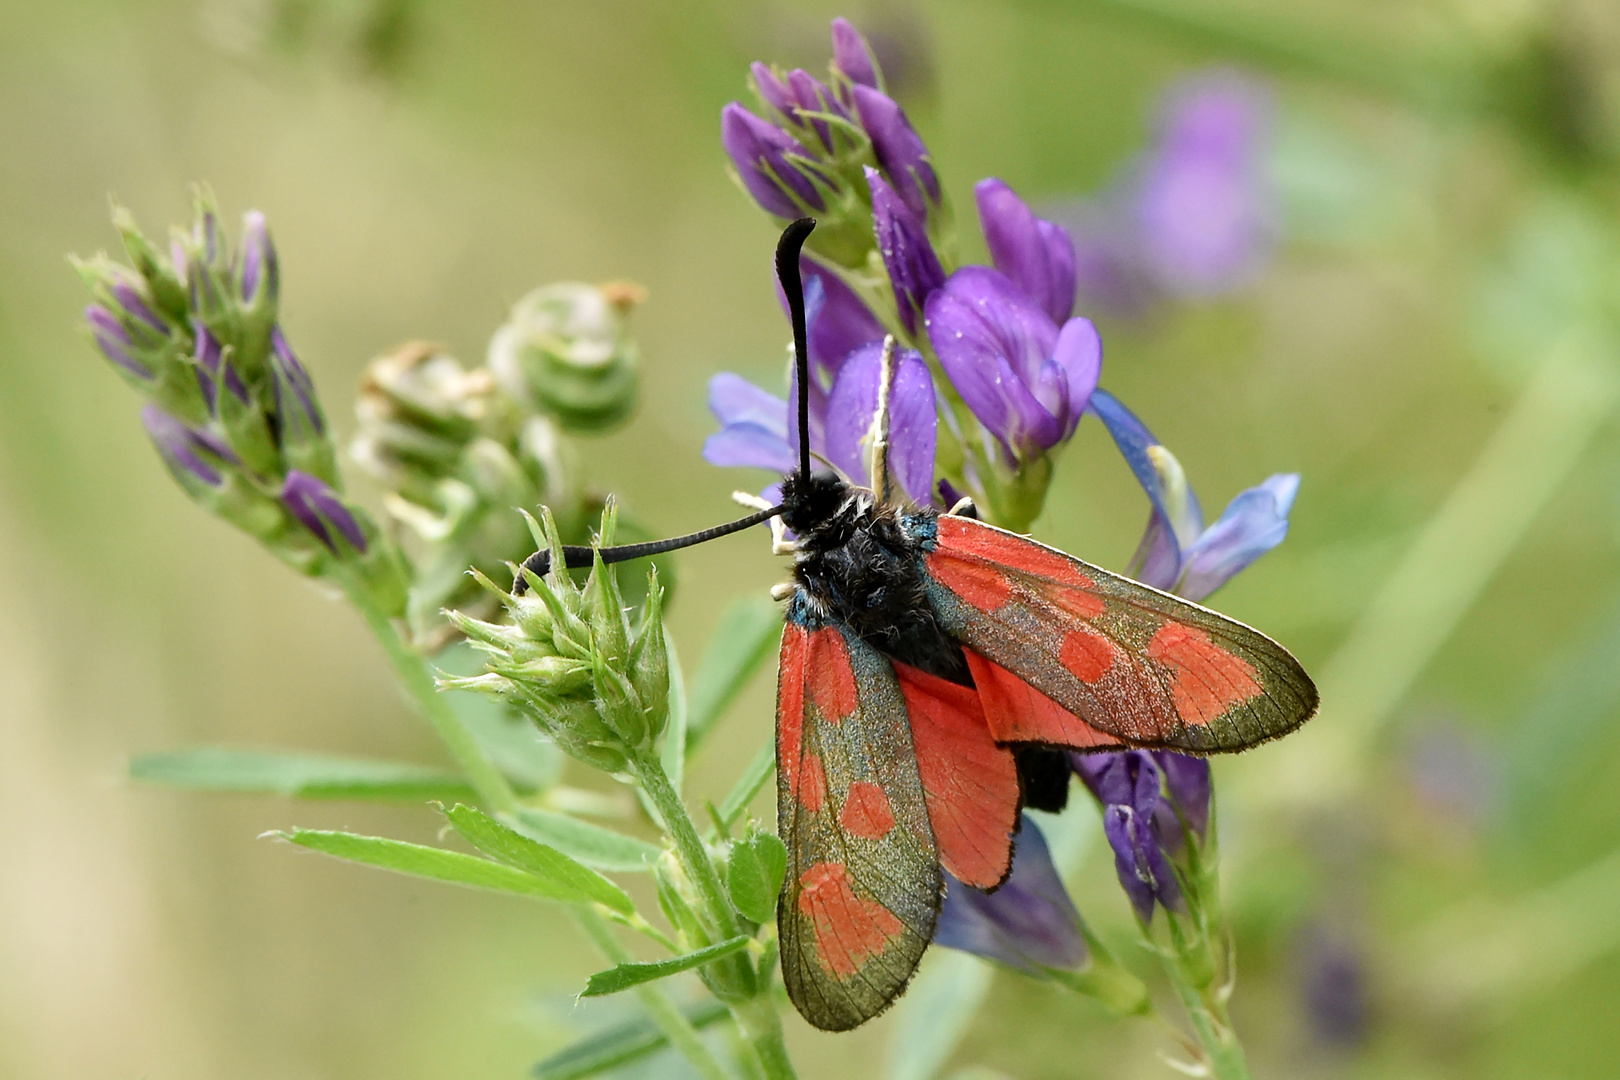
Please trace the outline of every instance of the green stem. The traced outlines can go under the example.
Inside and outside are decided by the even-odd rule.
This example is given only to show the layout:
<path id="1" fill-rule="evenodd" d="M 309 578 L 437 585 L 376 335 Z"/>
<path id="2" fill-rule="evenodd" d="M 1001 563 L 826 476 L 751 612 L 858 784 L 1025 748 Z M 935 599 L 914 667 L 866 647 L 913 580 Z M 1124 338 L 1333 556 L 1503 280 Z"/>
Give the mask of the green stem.
<path id="1" fill-rule="evenodd" d="M 1249 1074 L 1242 1048 L 1228 1015 L 1223 990 L 1219 985 L 1213 984 L 1200 988 L 1195 987 L 1173 958 L 1166 957 L 1166 967 L 1170 980 L 1190 1019 L 1198 1042 L 1204 1052 L 1211 1076 L 1218 1080 L 1249 1080 Z"/>
<path id="2" fill-rule="evenodd" d="M 687 879 L 699 893 L 712 931 L 719 940 L 744 932 L 707 849 L 684 804 L 655 755 L 639 753 L 630 759 L 631 769 L 662 820 Z M 757 978 L 744 952 L 714 963 L 710 969 L 711 984 L 730 1008 L 734 1018 L 770 1080 L 790 1080 L 796 1075 L 784 1045 L 779 1015 L 768 993 L 768 980 Z"/>
<path id="3" fill-rule="evenodd" d="M 360 582 L 344 581 L 345 591 L 351 602 L 364 618 L 412 700 L 416 703 L 488 809 L 498 814 L 510 814 L 518 809 L 517 797 L 504 775 L 495 767 L 437 687 L 427 662 L 405 642 L 392 619 L 378 608 L 368 590 Z"/>
<path id="4" fill-rule="evenodd" d="M 702 1041 L 692 1024 L 662 989 L 654 985 L 642 984 L 633 991 L 647 1013 L 677 1051 L 707 1080 L 730 1080 L 726 1071 Z M 576 905 L 574 909 L 579 923 L 608 960 L 615 964 L 631 962 L 633 958 L 599 914 L 588 906 Z"/>

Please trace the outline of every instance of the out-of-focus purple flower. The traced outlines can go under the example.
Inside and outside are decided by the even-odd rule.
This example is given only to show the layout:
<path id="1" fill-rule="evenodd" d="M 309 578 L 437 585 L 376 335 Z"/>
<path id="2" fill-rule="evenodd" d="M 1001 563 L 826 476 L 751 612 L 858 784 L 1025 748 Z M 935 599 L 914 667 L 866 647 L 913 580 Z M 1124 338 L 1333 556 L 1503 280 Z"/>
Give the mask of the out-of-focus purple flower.
<path id="1" fill-rule="evenodd" d="M 930 208 L 940 203 L 941 190 L 926 147 L 898 104 L 880 91 L 866 85 L 856 84 L 852 91 L 857 117 L 871 141 L 874 157 L 899 196 L 919 219 L 926 221 Z"/>
<path id="2" fill-rule="evenodd" d="M 937 414 L 932 378 L 920 354 L 912 350 L 897 351 L 895 376 L 890 399 L 889 468 L 902 489 L 915 502 L 926 505 L 931 501 L 937 432 Z M 824 454 L 836 467 L 860 483 L 870 474 L 868 436 L 877 410 L 881 373 L 882 342 L 875 342 L 849 355 L 840 370 L 828 400 L 825 424 Z"/>
<path id="3" fill-rule="evenodd" d="M 180 482 L 188 488 L 197 483 L 216 488 L 224 482 L 223 468 L 239 464 L 239 460 L 224 441 L 208 432 L 192 427 L 155 405 L 147 404 L 142 408 L 141 419 L 149 437 L 171 471 Z"/>
<path id="4" fill-rule="evenodd" d="M 1168 751 L 1152 751 L 1153 756 L 1164 778 L 1166 790 L 1175 810 L 1179 811 L 1180 819 L 1171 818 L 1180 833 L 1180 820 L 1184 820 L 1201 842 L 1206 837 L 1212 798 L 1212 782 L 1209 762 L 1205 758 Z M 1161 839 L 1169 840 L 1168 831 L 1170 821 L 1165 821 L 1165 829 L 1161 831 Z M 1173 851 L 1179 847 L 1179 843 L 1167 843 L 1166 847 Z M 1163 814 L 1157 820 L 1164 821 Z"/>
<path id="5" fill-rule="evenodd" d="M 1125 752 L 1069 755 L 1077 775 L 1103 806 L 1104 829 L 1116 856 L 1116 867 L 1121 884 L 1144 921 L 1150 919 L 1156 902 L 1174 910 L 1181 906 L 1181 888 L 1166 855 L 1166 849 L 1178 850 L 1185 841 L 1173 807 L 1165 803 L 1161 788 L 1163 774 L 1156 756 L 1144 750 L 1130 750 Z"/>
<path id="6" fill-rule="evenodd" d="M 825 203 L 811 178 L 826 182 L 810 163 L 810 152 L 792 136 L 733 101 L 723 108 L 721 122 L 723 147 L 737 169 L 744 186 L 763 209 L 779 217 L 794 218 L 801 216 L 805 209 L 825 210 Z"/>
<path id="7" fill-rule="evenodd" d="M 1075 969 L 1085 964 L 1088 958 L 1080 917 L 1057 872 L 1041 832 L 1026 814 L 1016 839 L 1016 851 L 1010 876 L 996 891 L 988 893 L 961 884 L 947 873 L 945 899 L 935 930 L 934 943 L 994 960 L 1033 975 L 1050 968 Z"/>
<path id="8" fill-rule="evenodd" d="M 242 300 L 248 304 L 254 304 L 260 295 L 262 282 L 264 296 L 269 304 L 276 304 L 279 294 L 279 266 L 277 253 L 269 234 L 265 216 L 255 209 L 245 216 L 241 257 L 240 288 Z"/>
<path id="9" fill-rule="evenodd" d="M 120 321 L 105 307 L 99 304 L 89 304 L 84 310 L 84 316 L 99 349 L 110 362 L 131 376 L 145 382 L 156 380 L 156 373 L 135 358 L 132 353 L 133 344 L 129 334 Z"/>
<path id="10" fill-rule="evenodd" d="M 1075 249 L 1067 229 L 1056 223 L 1037 218 L 1027 205 L 1001 179 L 987 178 L 975 185 L 975 196 L 982 228 L 995 267 L 1034 300 L 1057 323 L 1062 324 L 1073 312 L 1076 289 Z"/>
<path id="11" fill-rule="evenodd" d="M 750 69 L 759 97 L 790 124 L 813 130 L 825 151 L 832 152 L 835 146 L 829 122 L 810 114 L 828 114 L 848 120 L 848 112 L 831 89 L 804 69 L 795 69 L 789 73 L 785 82 L 767 65 L 755 62 Z"/>
<path id="12" fill-rule="evenodd" d="M 342 554 L 334 532 L 358 553 L 364 554 L 368 547 L 364 531 L 356 518 L 333 489 L 317 477 L 291 469 L 287 474 L 281 493 L 283 503 L 291 514 L 334 554 Z"/>
<path id="13" fill-rule="evenodd" d="M 193 316 L 193 324 L 197 379 L 209 411 L 217 416 L 219 412 L 218 388 L 222 378 L 225 385 L 238 401 L 245 403 L 249 400 L 249 393 L 234 366 L 225 361 L 222 345 L 199 316 Z"/>
<path id="14" fill-rule="evenodd" d="M 921 218 L 876 171 L 868 167 L 865 172 L 871 194 L 874 233 L 892 284 L 899 315 L 908 332 L 916 334 L 919 314 L 924 311 L 929 296 L 945 283 L 945 274 L 933 249 Z"/>
<path id="15" fill-rule="evenodd" d="M 1074 234 L 1080 295 L 1089 303 L 1127 314 L 1140 310 L 1158 295 L 1205 297 L 1226 293 L 1251 281 L 1261 270 L 1275 242 L 1277 213 L 1264 162 L 1270 131 L 1270 103 L 1264 87 L 1234 72 L 1215 72 L 1186 79 L 1167 92 L 1151 147 L 1125 171 L 1125 178 L 1097 200 L 1069 207 L 1059 214 Z"/>
<path id="16" fill-rule="evenodd" d="M 1216 523 L 1205 529 L 1201 507 L 1177 460 L 1124 405 L 1101 389 L 1091 395 L 1090 409 L 1104 424 L 1153 505 L 1150 521 L 1132 564 L 1139 581 L 1200 601 L 1285 538 L 1288 530 L 1288 516 L 1299 487 L 1298 474 L 1277 474 L 1234 497 Z"/>
<path id="17" fill-rule="evenodd" d="M 864 38 L 847 19 L 839 17 L 832 20 L 831 31 L 833 55 L 833 66 L 852 83 L 874 89 L 881 89 L 877 71 L 871 50 Z"/>
<path id="18" fill-rule="evenodd" d="M 1312 1032 L 1321 1043 L 1340 1048 L 1354 1047 L 1367 1039 L 1368 1005 L 1365 966 L 1362 951 L 1342 935 L 1315 924 L 1304 933 L 1300 949 L 1300 977 L 1303 1002 Z"/>
<path id="19" fill-rule="evenodd" d="M 1101 341 L 1089 319 L 1071 318 L 1060 329 L 1050 316 L 1000 271 L 971 265 L 958 270 L 927 299 L 926 312 L 928 333 L 943 369 L 964 402 L 1016 461 L 1024 461 L 1070 438 L 1096 387 L 1102 359 Z"/>
<path id="20" fill-rule="evenodd" d="M 285 338 L 278 325 L 271 330 L 271 353 L 270 360 L 277 412 L 280 417 L 284 440 L 291 431 L 306 431 L 317 438 L 325 434 L 325 422 L 312 381 Z"/>

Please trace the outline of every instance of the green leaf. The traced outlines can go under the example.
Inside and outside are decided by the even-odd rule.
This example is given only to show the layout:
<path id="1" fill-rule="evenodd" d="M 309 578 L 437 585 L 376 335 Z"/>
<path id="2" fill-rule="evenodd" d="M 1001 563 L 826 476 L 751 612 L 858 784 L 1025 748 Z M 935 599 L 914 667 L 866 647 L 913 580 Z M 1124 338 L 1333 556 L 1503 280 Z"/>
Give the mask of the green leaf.
<path id="1" fill-rule="evenodd" d="M 738 600 L 727 611 L 709 641 L 688 688 L 687 750 L 695 748 L 778 645 L 782 626 L 780 606 L 767 596 L 751 595 Z"/>
<path id="2" fill-rule="evenodd" d="M 554 848 L 588 866 L 601 870 L 624 872 L 648 872 L 662 853 L 662 848 L 618 832 L 561 814 L 529 807 L 521 807 L 507 824 L 521 833 Z"/>
<path id="3" fill-rule="evenodd" d="M 583 1038 L 535 1065 L 530 1074 L 538 1080 L 584 1080 L 649 1056 L 668 1045 L 667 1037 L 649 1018 L 641 1017 Z M 701 1030 L 722 1021 L 730 1014 L 728 1008 L 717 1000 L 710 998 L 681 1010 L 694 1028 Z"/>
<path id="4" fill-rule="evenodd" d="M 582 895 L 579 890 L 537 877 L 521 870 L 472 855 L 390 839 L 339 832 L 295 829 L 273 834 L 291 842 L 336 857 L 409 875 L 489 890 L 564 902 L 583 902 L 594 898 Z"/>
<path id="5" fill-rule="evenodd" d="M 129 764 L 129 775 L 135 780 L 184 789 L 275 794 L 290 797 L 319 799 L 424 800 L 435 798 L 471 798 L 477 796 L 468 782 L 455 772 L 412 764 L 262 750 L 202 747 L 137 756 Z"/>
<path id="6" fill-rule="evenodd" d="M 753 830 L 748 837 L 733 844 L 727 866 L 726 879 L 727 889 L 738 912 L 759 925 L 768 923 L 774 915 L 787 864 L 787 851 L 782 841 L 774 834 Z"/>
<path id="7" fill-rule="evenodd" d="M 549 882 L 561 893 L 570 891 L 578 897 L 578 902 L 595 902 L 626 915 L 635 914 L 635 907 L 629 896 L 613 882 L 559 851 L 520 834 L 473 807 L 459 804 L 444 812 L 446 817 L 462 837 L 490 858 Z"/>
<path id="8" fill-rule="evenodd" d="M 685 758 L 687 749 L 688 705 L 683 675 L 673 639 L 665 634 L 669 683 L 669 713 L 660 753 L 662 766 L 676 791 L 682 791 Z"/>
<path id="9" fill-rule="evenodd" d="M 775 767 L 775 747 L 768 743 L 761 746 L 717 811 L 722 822 L 728 829 L 746 809 L 748 805 L 773 774 Z"/>
<path id="10" fill-rule="evenodd" d="M 643 963 L 635 962 L 621 964 L 591 976 L 580 997 L 604 996 L 698 967 L 746 948 L 751 939 L 743 934 L 719 943 L 684 955 L 660 961 Z"/>

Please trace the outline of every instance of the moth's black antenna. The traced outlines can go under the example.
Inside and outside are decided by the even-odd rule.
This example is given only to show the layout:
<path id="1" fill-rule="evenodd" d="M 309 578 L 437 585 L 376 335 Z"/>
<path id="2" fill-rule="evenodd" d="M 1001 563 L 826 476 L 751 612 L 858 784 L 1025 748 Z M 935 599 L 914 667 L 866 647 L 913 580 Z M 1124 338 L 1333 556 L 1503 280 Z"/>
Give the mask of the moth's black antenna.
<path id="1" fill-rule="evenodd" d="M 776 249 L 776 271 L 789 306 L 793 334 L 798 391 L 799 475 L 807 479 L 810 475 L 809 410 L 808 392 L 809 369 L 805 304 L 800 268 L 800 253 L 807 237 L 817 224 L 814 218 L 797 219 L 784 230 Z"/>
<path id="2" fill-rule="evenodd" d="M 793 332 L 798 386 L 798 410 L 800 441 L 800 476 L 810 476 L 810 453 L 808 431 L 808 359 L 806 317 L 799 258 L 804 241 L 817 224 L 813 218 L 801 218 L 787 226 L 779 241 L 776 253 L 777 274 L 788 301 Z M 591 566 L 597 553 L 608 564 L 651 556 L 701 543 L 763 523 L 781 514 L 785 506 L 777 505 L 734 521 L 675 538 L 597 549 L 587 546 L 564 546 L 563 555 L 566 568 L 579 569 Z M 528 557 L 521 566 L 539 576 L 544 576 L 551 568 L 551 551 L 543 548 Z M 526 577 L 519 572 L 512 590 L 515 595 L 522 595 L 529 589 Z"/>

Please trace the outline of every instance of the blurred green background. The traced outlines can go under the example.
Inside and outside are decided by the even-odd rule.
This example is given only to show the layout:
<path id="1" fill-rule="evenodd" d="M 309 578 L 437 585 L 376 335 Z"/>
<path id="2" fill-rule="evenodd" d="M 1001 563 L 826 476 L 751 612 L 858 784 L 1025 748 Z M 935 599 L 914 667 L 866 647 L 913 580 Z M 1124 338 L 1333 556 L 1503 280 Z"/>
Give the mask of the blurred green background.
<path id="1" fill-rule="evenodd" d="M 421 809 L 200 796 L 133 786 L 122 777 L 130 754 L 193 744 L 278 746 L 437 763 L 438 747 L 401 698 L 358 617 L 186 501 L 140 432 L 135 402 L 79 331 L 83 291 L 62 256 L 117 246 L 104 211 L 111 192 L 154 233 L 189 216 L 188 182 L 210 182 L 230 220 L 254 206 L 268 213 L 282 255 L 282 318 L 346 439 L 361 366 L 400 340 L 427 337 L 474 364 L 512 300 L 547 280 L 631 278 L 650 291 L 634 322 L 644 359 L 644 405 L 632 425 L 587 447 L 589 477 L 662 534 L 719 521 L 743 477 L 701 464 L 706 377 L 725 368 L 774 384 L 785 334 L 768 271 L 773 229 L 725 176 L 716 118 L 755 58 L 821 69 L 829 17 L 848 14 L 905 66 L 900 93 L 941 168 L 972 250 L 971 182 L 998 174 L 1036 203 L 1093 192 L 1145 143 L 1158 94 L 1174 76 L 1235 58 L 1274 80 L 1286 243 L 1262 281 L 1241 297 L 1104 326 L 1107 385 L 1177 453 L 1212 514 L 1235 492 L 1278 470 L 1304 474 L 1290 539 L 1216 598 L 1217 606 L 1285 641 L 1324 682 L 1324 714 L 1292 740 L 1216 766 L 1240 977 L 1233 1012 L 1258 1077 L 1579 1077 L 1611 1075 L 1620 1047 L 1620 863 L 1620 664 L 1620 459 L 1612 426 L 1620 13 L 1600 2 L 1196 4 L 1209 26 L 1183 32 L 1096 2 L 486 4 L 401 0 L 80 0 L 0 10 L 0 981 L 0 1075 L 20 1077 L 515 1077 L 613 1008 L 573 1011 L 569 1000 L 598 961 L 551 909 L 361 870 L 254 837 L 295 823 L 432 841 L 438 819 Z M 1166 1077 L 1164 1036 L 1046 986 L 1001 973 L 950 1062 L 1026 1077 Z M 1095 423 L 1066 453 L 1037 535 L 1088 559 L 1120 568 L 1140 535 L 1146 503 Z M 683 553 L 671 627 L 690 661 L 729 602 L 781 579 L 783 565 L 746 537 Z M 759 678 L 693 765 L 690 793 L 715 798 L 769 733 L 771 679 Z M 888 1017 L 847 1036 L 818 1035 L 789 1013 L 789 1041 L 806 1077 L 876 1075 L 895 1025 Z M 1106 850 L 1095 844 L 1073 888 L 1103 936 L 1122 936 L 1129 920 Z M 1455 61 L 1457 40 L 1504 62 L 1492 95 L 1449 94 L 1413 57 Z M 1343 77 L 1322 78 L 1287 45 L 1294 26 Z"/>

